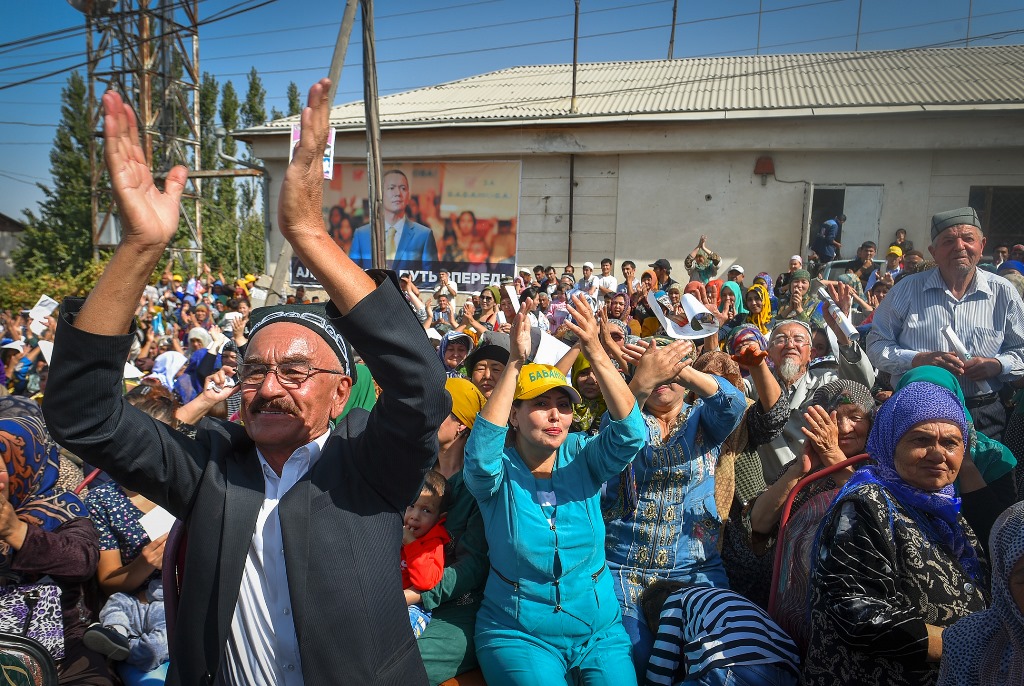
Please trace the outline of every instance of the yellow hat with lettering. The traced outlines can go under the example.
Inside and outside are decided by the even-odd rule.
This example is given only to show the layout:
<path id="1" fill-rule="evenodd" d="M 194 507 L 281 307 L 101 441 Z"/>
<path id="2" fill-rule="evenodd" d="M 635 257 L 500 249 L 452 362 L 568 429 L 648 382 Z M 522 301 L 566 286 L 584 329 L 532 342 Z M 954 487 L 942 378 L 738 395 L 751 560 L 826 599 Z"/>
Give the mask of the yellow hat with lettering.
<path id="1" fill-rule="evenodd" d="M 529 400 L 552 390 L 558 389 L 567 393 L 575 405 L 582 402 L 579 393 L 569 383 L 563 373 L 554 366 L 532 363 L 523 366 L 518 378 L 515 394 L 515 400 Z"/>

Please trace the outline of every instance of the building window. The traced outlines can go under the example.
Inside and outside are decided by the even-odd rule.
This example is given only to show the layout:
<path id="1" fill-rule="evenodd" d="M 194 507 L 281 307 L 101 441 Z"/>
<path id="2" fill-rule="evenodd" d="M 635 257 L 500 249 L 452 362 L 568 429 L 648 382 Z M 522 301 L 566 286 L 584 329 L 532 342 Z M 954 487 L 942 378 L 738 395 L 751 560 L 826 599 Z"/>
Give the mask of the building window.
<path id="1" fill-rule="evenodd" d="M 987 250 L 991 251 L 999 244 L 1011 245 L 1021 242 L 1024 231 L 1024 187 L 973 186 L 970 190 L 969 204 L 977 211 L 987 240 Z"/>

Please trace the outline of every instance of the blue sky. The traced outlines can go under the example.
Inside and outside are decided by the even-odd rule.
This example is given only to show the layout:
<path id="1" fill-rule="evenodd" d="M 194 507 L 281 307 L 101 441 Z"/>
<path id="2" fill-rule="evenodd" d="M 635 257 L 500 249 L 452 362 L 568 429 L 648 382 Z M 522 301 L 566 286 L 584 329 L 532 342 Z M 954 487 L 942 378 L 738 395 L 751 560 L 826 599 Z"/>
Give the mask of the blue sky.
<path id="1" fill-rule="evenodd" d="M 751 54 L 757 51 L 774 53 L 838 51 L 964 44 L 970 14 L 971 45 L 1024 44 L 1024 4 L 1017 0 L 721 0 L 714 2 L 679 0 L 674 57 Z M 522 64 L 568 63 L 572 60 L 573 0 L 376 0 L 378 83 L 382 95 Z M 59 112 L 59 98 L 65 74 L 11 87 L 5 85 L 60 69 L 67 70 L 85 61 L 84 31 L 30 48 L 10 48 L 7 43 L 35 35 L 84 25 L 84 17 L 64 1 L 50 0 L 44 3 L 5 2 L 5 21 L 0 44 L 0 212 L 16 218 L 43 198 L 35 182 L 50 183 L 48 154 Z M 261 72 L 267 93 L 267 106 L 285 110 L 287 82 L 294 80 L 302 89 L 327 72 L 344 4 L 341 0 L 277 0 L 265 6 L 200 29 L 200 69 L 214 74 L 221 83 L 230 79 L 243 94 L 246 74 L 253 65 Z M 664 59 L 667 55 L 673 0 L 581 0 L 580 61 Z M 362 99 L 360 28 L 357 21 L 336 103 Z M 239 3 L 235 0 L 199 0 L 200 20 Z"/>

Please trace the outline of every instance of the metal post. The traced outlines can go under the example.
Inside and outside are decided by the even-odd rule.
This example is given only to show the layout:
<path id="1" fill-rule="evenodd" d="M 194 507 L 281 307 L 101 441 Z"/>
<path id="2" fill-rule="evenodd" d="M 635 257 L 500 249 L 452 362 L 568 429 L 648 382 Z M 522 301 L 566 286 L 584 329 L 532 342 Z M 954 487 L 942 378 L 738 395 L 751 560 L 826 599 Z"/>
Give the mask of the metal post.
<path id="1" fill-rule="evenodd" d="M 756 46 L 756 54 L 760 54 L 761 29 L 763 13 L 763 0 L 759 0 L 758 23 L 757 27 Z"/>
<path id="2" fill-rule="evenodd" d="M 858 8 L 858 18 L 856 31 L 855 46 L 855 51 L 859 51 L 859 42 L 861 31 L 862 14 L 863 6 L 863 0 L 860 0 Z"/>
<path id="3" fill-rule="evenodd" d="M 971 25 L 972 18 L 973 12 L 973 0 L 969 0 L 968 5 L 968 9 L 967 26 L 965 38 L 965 47 L 969 47 L 970 43 Z"/>
<path id="4" fill-rule="evenodd" d="M 369 217 L 372 228 L 372 264 L 375 269 L 386 268 L 384 233 L 382 174 L 376 64 L 375 57 L 373 14 L 373 0 L 360 0 L 362 9 L 364 91 L 364 106 L 368 151 L 368 167 L 370 211 Z"/>
<path id="5" fill-rule="evenodd" d="M 331 82 L 328 100 L 332 107 L 341 78 L 344 60 L 349 44 L 351 32 L 354 22 L 358 0 L 347 0 L 345 10 L 337 39 L 328 76 Z"/>
<path id="6" fill-rule="evenodd" d="M 348 0 L 341 24 L 329 73 L 332 83 L 331 90 L 329 94 L 329 102 L 333 106 L 337 85 L 340 81 L 348 44 L 355 17 L 354 6 L 355 0 Z M 267 302 L 269 306 L 277 303 L 282 292 L 293 254 L 292 246 L 285 240 L 279 253 Z M 269 174 L 265 174 L 264 179 L 264 193 L 265 215 L 268 219 L 265 241 L 267 260 L 267 269 L 269 270 L 270 231 L 269 226 L 270 207 L 269 192 Z"/>
<path id="7" fill-rule="evenodd" d="M 574 0 L 575 4 L 574 27 L 573 50 L 572 83 L 572 90 L 570 108 L 570 112 L 574 114 L 578 113 L 577 90 L 578 43 L 579 31 L 580 0 Z"/>
<path id="8" fill-rule="evenodd" d="M 672 60 L 674 51 L 674 43 L 676 27 L 677 15 L 678 0 L 673 0 L 672 19 L 672 23 L 669 42 L 667 59 Z"/>

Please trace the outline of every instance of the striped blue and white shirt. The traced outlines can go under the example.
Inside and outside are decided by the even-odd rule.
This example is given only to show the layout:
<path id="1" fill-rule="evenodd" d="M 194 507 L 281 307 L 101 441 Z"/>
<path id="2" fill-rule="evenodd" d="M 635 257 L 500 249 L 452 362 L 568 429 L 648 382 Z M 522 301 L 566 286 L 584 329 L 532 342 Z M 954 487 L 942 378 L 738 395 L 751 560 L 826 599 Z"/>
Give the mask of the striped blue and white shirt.
<path id="1" fill-rule="evenodd" d="M 975 277 L 962 298 L 957 301 L 943 281 L 939 268 L 935 268 L 903 279 L 892 288 L 875 312 L 872 328 L 867 338 L 868 356 L 875 367 L 891 374 L 893 388 L 897 385 L 901 376 L 912 368 L 912 360 L 919 352 L 952 351 L 941 331 L 944 326 L 950 325 L 972 356 L 995 358 L 1003 365 L 1000 376 L 988 380 L 993 390 L 998 391 L 1002 384 L 1024 377 L 1024 303 L 1013 285 L 1005 279 L 983 270 L 976 270 Z M 976 384 L 966 379 L 961 379 L 965 396 L 970 397 L 983 393 Z"/>
<path id="2" fill-rule="evenodd" d="M 774 664 L 799 676 L 797 648 L 791 639 L 764 611 L 742 596 L 732 591 L 710 587 L 685 587 L 668 595 L 663 605 L 656 637 L 646 675 L 648 685 L 669 686 L 679 682 L 697 679 L 711 670 L 737 666 Z"/>

